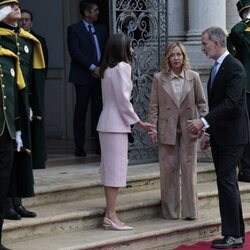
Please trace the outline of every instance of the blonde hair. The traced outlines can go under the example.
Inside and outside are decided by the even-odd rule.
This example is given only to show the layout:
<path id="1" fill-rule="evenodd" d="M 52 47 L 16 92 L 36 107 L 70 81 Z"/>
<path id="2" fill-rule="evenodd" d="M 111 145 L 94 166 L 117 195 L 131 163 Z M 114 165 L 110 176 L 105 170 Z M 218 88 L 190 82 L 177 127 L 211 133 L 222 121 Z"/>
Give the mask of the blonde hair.
<path id="1" fill-rule="evenodd" d="M 174 42 L 170 44 L 166 47 L 165 54 L 161 64 L 161 69 L 164 73 L 168 73 L 171 69 L 170 61 L 170 57 L 172 53 L 172 51 L 175 47 L 179 47 L 182 53 L 183 57 L 183 64 L 182 69 L 186 70 L 189 69 L 190 69 L 190 62 L 186 52 L 186 50 L 183 44 L 179 42 Z"/>

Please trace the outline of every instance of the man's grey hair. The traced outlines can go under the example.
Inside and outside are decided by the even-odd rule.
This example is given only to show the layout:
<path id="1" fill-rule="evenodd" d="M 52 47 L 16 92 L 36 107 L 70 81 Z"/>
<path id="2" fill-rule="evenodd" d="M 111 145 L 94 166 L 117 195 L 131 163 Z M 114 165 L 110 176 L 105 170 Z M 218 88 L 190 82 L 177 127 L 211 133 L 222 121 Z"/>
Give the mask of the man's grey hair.
<path id="1" fill-rule="evenodd" d="M 227 35 L 226 34 L 222 28 L 218 27 L 211 27 L 202 32 L 202 37 L 204 34 L 208 34 L 208 39 L 214 42 L 218 40 L 221 45 L 221 47 L 225 48 L 226 46 Z"/>

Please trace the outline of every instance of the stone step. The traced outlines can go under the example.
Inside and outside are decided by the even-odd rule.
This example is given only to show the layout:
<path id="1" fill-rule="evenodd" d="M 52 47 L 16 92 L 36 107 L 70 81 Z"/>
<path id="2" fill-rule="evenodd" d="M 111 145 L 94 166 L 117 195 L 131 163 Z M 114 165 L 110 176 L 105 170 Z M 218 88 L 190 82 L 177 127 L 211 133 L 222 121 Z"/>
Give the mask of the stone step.
<path id="1" fill-rule="evenodd" d="M 101 225 L 105 211 L 105 205 L 104 194 L 102 194 L 102 198 L 88 199 L 59 203 L 55 203 L 38 207 L 34 207 L 34 211 L 38 214 L 38 218 L 26 219 L 24 218 L 19 221 L 15 221 L 5 220 L 3 231 L 3 238 L 5 242 L 11 242 L 14 240 L 24 239 L 33 236 L 37 236 L 45 234 L 70 232 L 78 230 L 95 228 Z M 127 222 L 133 222 L 161 216 L 160 199 L 160 190 L 148 190 L 139 192 L 118 195 L 117 208 L 120 217 Z M 209 183 L 199 183 L 198 187 L 199 207 L 200 211 L 211 209 L 218 207 L 218 202 L 216 186 L 215 182 Z M 242 201 L 245 203 L 250 203 L 250 184 L 246 183 L 241 183 L 240 186 Z"/>
<path id="2" fill-rule="evenodd" d="M 60 159 L 48 161 L 51 167 L 44 170 L 34 170 L 35 188 L 36 196 L 28 199 L 22 199 L 25 206 L 30 207 L 46 205 L 54 203 L 66 202 L 67 201 L 89 199 L 103 196 L 103 187 L 100 182 L 99 167 L 99 162 L 91 162 L 87 163 L 82 160 L 74 158 L 68 161 L 71 165 L 61 166 L 68 158 L 58 158 Z M 146 164 L 129 166 L 128 170 L 127 187 L 121 190 L 121 193 L 133 193 L 141 191 L 157 189 L 158 191 L 160 187 L 159 176 L 159 167 L 157 162 L 152 164 Z M 215 178 L 213 164 L 209 163 L 199 163 L 198 172 L 198 183 L 210 182 L 216 179 Z"/>
<path id="3" fill-rule="evenodd" d="M 177 220 L 167 220 L 157 217 L 132 222 L 128 224 L 136 228 L 131 231 L 119 231 L 105 230 L 101 227 L 58 234 L 52 233 L 48 235 L 43 235 L 39 237 L 30 237 L 16 242 L 6 243 L 4 244 L 8 247 L 15 250 L 99 250 L 150 250 L 172 249 L 181 244 L 191 244 L 197 241 L 210 239 L 218 237 L 220 234 L 220 225 L 219 212 L 218 208 L 211 211 L 210 209 L 202 210 L 198 219 L 193 221 Z M 245 220 L 246 230 L 250 230 L 250 214 L 245 212 L 244 216 Z M 243 203 L 243 211 L 250 211 L 250 203 Z"/>

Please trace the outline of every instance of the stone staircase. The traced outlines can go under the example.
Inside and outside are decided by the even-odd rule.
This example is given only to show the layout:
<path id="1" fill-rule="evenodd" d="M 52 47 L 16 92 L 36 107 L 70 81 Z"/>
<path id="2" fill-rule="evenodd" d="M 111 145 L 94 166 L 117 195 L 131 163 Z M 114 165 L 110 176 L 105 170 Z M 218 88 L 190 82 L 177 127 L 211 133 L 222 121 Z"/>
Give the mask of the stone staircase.
<path id="1" fill-rule="evenodd" d="M 174 249 L 177 245 L 191 243 L 199 240 L 210 239 L 220 235 L 220 221 L 214 171 L 212 163 L 198 163 L 198 192 L 200 213 L 198 219 L 194 221 L 176 220 L 166 220 L 161 217 L 158 163 L 129 166 L 127 187 L 120 190 L 118 197 L 117 208 L 120 218 L 136 229 L 134 230 L 121 232 L 102 229 L 102 222 L 105 210 L 105 204 L 103 188 L 100 183 L 98 168 L 98 162 L 91 162 L 96 160 L 95 156 L 90 156 L 85 159 L 70 157 L 59 157 L 49 160 L 47 170 L 34 170 L 36 197 L 29 199 L 24 199 L 24 205 L 37 213 L 38 217 L 30 219 L 23 219 L 19 221 L 6 220 L 3 229 L 3 244 L 14 250 L 65 250 L 96 249 L 126 249 L 131 250 L 148 249 Z M 250 229 L 250 207 L 250 183 L 240 183 L 241 195 L 245 214 L 246 228 Z"/>

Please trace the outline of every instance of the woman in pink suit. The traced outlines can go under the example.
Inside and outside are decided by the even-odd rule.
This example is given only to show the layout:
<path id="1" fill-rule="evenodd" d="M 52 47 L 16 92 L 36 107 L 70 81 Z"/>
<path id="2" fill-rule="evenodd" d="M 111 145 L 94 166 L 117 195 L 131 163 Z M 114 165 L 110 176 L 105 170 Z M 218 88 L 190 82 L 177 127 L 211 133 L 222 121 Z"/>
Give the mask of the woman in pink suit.
<path id="1" fill-rule="evenodd" d="M 101 113 L 97 127 L 99 133 L 101 149 L 101 162 L 100 167 L 101 177 L 101 181 L 104 186 L 106 201 L 106 211 L 103 225 L 106 229 L 125 230 L 131 230 L 133 228 L 126 225 L 118 219 L 115 208 L 116 200 L 119 188 L 126 186 L 126 182 L 128 159 L 128 136 L 127 134 L 131 132 L 130 125 L 137 124 L 146 131 L 152 131 L 154 127 L 151 124 L 142 122 L 136 114 L 130 101 L 131 91 L 132 91 L 131 68 L 129 63 L 133 52 L 131 46 L 129 38 L 124 34 L 112 34 L 107 42 L 103 59 L 100 71 L 100 75 L 102 78 L 102 87 L 103 109 Z"/>

